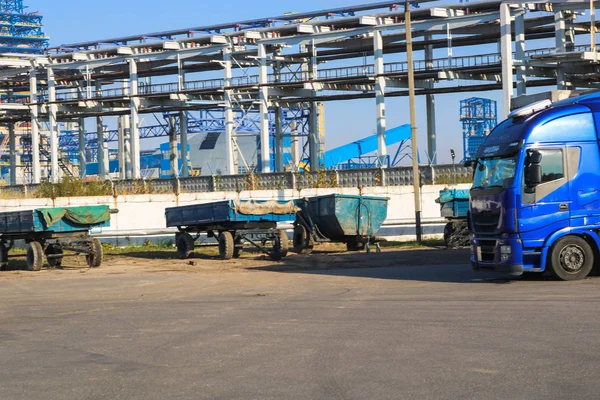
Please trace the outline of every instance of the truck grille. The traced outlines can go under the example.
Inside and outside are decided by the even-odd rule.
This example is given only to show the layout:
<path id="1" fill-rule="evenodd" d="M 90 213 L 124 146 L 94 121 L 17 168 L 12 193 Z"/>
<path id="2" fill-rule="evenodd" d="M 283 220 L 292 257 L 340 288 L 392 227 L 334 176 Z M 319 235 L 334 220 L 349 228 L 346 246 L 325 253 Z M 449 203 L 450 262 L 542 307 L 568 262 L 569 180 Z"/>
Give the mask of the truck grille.
<path id="1" fill-rule="evenodd" d="M 500 212 L 499 211 L 483 214 L 472 214 L 472 219 L 474 231 L 477 233 L 493 233 L 497 231 L 500 220 Z"/>
<path id="2" fill-rule="evenodd" d="M 479 250 L 479 261 L 485 262 L 489 262 L 491 263 L 496 261 L 496 240 L 478 240 Z"/>

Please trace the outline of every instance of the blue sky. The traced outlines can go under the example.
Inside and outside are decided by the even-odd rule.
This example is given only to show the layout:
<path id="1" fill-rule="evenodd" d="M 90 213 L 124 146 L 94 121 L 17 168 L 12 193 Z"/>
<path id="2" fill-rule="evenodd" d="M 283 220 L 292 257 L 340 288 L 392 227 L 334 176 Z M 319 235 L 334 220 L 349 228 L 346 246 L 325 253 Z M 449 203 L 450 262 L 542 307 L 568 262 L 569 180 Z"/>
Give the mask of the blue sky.
<path id="1" fill-rule="evenodd" d="M 44 15 L 45 31 L 51 38 L 51 46 L 69 43 L 160 31 L 279 15 L 292 11 L 308 11 L 366 3 L 358 0 L 305 0 L 301 2 L 286 2 L 271 0 L 252 1 L 229 0 L 225 1 L 187 0 L 173 0 L 169 2 L 154 0 L 113 0 L 91 1 L 57 0 L 24 0 L 30 11 L 39 11 Z M 374 133 L 375 125 L 375 99 L 326 103 L 326 123 L 327 147 L 332 148 Z M 474 96 L 487 97 L 498 101 L 500 115 L 502 100 L 500 91 L 494 92 L 436 95 L 436 104 L 438 156 L 440 162 L 450 162 L 450 148 L 454 148 L 458 154 L 462 154 L 462 137 L 459 119 L 459 100 Z M 404 98 L 389 98 L 386 104 L 388 129 L 409 122 L 408 100 Z M 426 137 L 425 98 L 417 98 L 417 106 L 420 160 L 425 161 Z M 360 64 L 360 60 L 354 60 L 352 64 Z"/>

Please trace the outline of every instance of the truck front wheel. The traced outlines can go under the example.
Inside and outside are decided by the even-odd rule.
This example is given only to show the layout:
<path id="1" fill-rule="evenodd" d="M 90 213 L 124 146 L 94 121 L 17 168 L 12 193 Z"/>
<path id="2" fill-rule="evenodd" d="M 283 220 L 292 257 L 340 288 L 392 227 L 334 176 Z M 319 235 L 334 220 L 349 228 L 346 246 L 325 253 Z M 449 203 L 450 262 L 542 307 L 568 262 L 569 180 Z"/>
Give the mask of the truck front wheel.
<path id="1" fill-rule="evenodd" d="M 552 247 L 550 251 L 549 263 L 548 267 L 551 273 L 558 278 L 565 281 L 582 279 L 588 276 L 593 267 L 594 261 L 594 254 L 592 248 L 583 238 L 576 236 L 567 236 L 558 240 Z"/>

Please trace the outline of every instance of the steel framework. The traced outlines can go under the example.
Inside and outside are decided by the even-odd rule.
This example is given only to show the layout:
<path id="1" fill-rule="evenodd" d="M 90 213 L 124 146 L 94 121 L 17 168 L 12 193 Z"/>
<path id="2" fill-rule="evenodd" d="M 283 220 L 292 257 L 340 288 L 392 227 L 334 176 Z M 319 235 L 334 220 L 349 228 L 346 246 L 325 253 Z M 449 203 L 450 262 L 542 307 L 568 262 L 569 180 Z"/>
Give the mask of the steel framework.
<path id="1" fill-rule="evenodd" d="M 460 120 L 462 124 L 462 128 L 464 153 L 463 160 L 468 160 L 473 158 L 478 149 L 483 143 L 488 135 L 498 122 L 497 102 L 493 100 L 484 98 L 473 97 L 460 101 Z"/>
<path id="2" fill-rule="evenodd" d="M 325 137 L 320 105 L 329 101 L 373 99 L 373 120 L 378 136 L 378 164 L 385 160 L 386 98 L 408 95 L 404 10 L 396 6 L 397 2 L 382 2 L 358 6 L 282 16 L 60 46 L 39 57 L 29 58 L 0 57 L 0 91 L 30 93 L 29 98 L 7 96 L 0 106 L 0 123 L 10 125 L 19 121 L 31 121 L 32 149 L 39 149 L 41 132 L 47 122 L 50 147 L 50 177 L 55 181 L 61 177 L 59 123 L 77 124 L 79 164 L 86 163 L 85 119 L 95 118 L 97 129 L 99 176 L 108 177 L 105 119 L 116 118 L 121 128 L 116 132 L 120 157 L 126 159 L 120 178 L 139 178 L 143 115 L 177 113 L 181 122 L 177 135 L 170 135 L 171 148 L 187 148 L 188 111 L 218 108 L 222 112 L 228 164 L 223 174 L 235 174 L 239 168 L 235 140 L 240 124 L 235 115 L 240 109 L 243 119 L 256 115 L 261 172 L 283 171 L 285 167 L 284 151 L 287 139 L 298 141 L 312 169 L 321 168 Z M 524 2 L 486 0 L 472 3 L 443 4 L 432 1 L 414 1 L 421 7 L 411 12 L 416 94 L 426 97 L 428 151 L 433 156 L 436 148 L 435 99 L 439 94 L 478 91 L 503 90 L 502 116 L 510 110 L 513 94 L 524 95 L 528 87 L 555 86 L 561 89 L 594 88 L 599 86 L 600 71 L 595 43 L 597 24 L 581 19 L 591 2 L 583 0 Z M 273 138 L 270 115 L 281 116 L 281 109 L 309 109 L 306 132 L 292 131 L 286 136 L 283 123 L 276 123 Z M 32 154 L 33 182 L 39 182 L 42 176 L 39 151 Z M 555 46 L 535 49 L 525 49 L 530 40 L 552 39 Z M 486 53 L 481 46 L 499 43 L 500 51 Z M 457 51 L 468 47 L 468 55 L 454 56 Z M 16 163 L 11 161 L 11 170 L 16 170 Z"/>
<path id="3" fill-rule="evenodd" d="M 5 53 L 24 53 L 43 54 L 48 47 L 49 39 L 43 32 L 43 16 L 36 12 L 25 12 L 26 7 L 23 4 L 23 0 L 0 0 L 0 52 Z"/>

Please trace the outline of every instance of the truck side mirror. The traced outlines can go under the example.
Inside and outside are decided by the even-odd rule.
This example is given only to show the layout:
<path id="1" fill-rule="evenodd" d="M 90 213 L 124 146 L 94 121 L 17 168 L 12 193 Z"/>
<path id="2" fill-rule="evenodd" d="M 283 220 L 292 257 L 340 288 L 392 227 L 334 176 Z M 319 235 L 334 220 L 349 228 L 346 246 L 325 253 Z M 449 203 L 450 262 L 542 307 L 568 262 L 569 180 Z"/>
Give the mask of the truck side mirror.
<path id="1" fill-rule="evenodd" d="M 538 163 L 534 163 L 528 167 L 526 183 L 525 193 L 535 193 L 535 187 L 542 183 L 542 166 Z"/>
<path id="2" fill-rule="evenodd" d="M 535 150 L 530 153 L 530 155 L 529 162 L 534 165 L 539 164 L 541 163 L 542 157 L 542 153 L 537 150 Z"/>

